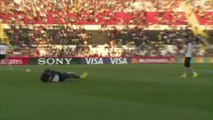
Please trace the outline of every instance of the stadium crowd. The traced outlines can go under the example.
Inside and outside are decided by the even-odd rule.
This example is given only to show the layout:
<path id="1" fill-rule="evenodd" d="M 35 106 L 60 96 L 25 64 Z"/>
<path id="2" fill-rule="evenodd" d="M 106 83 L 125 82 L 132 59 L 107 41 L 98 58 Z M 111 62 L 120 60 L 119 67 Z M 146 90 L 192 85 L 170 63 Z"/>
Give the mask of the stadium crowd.
<path id="1" fill-rule="evenodd" d="M 1 3 L 1 10 L 0 17 L 3 18 L 4 22 L 8 23 L 25 24 L 136 24 L 140 25 L 159 24 L 186 24 L 184 15 L 182 12 L 178 12 L 180 8 L 178 3 L 182 0 L 166 0 L 162 1 L 150 0 L 93 0 L 77 0 L 79 1 L 73 0 L 6 0 Z M 151 16 L 154 19 L 149 19 Z M 158 16 L 156 18 L 153 16 Z"/>
<path id="2" fill-rule="evenodd" d="M 184 0 L 166 0 L 162 1 L 152 0 L 79 0 L 5 0 L 0 3 L 1 6 L 0 11 L 0 18 L 3 18 L 3 23 L 8 23 L 11 30 L 5 31 L 9 37 L 17 55 L 46 56 L 102 56 L 102 54 L 96 49 L 93 52 L 92 48 L 98 48 L 98 45 L 89 45 L 88 43 L 91 39 L 91 34 L 83 28 L 75 28 L 71 25 L 102 25 L 106 30 L 102 31 L 107 34 L 109 38 L 109 42 L 104 47 L 107 56 L 140 55 L 175 55 L 180 52 L 174 52 L 181 48 L 179 44 L 184 41 L 184 36 L 188 36 L 193 39 L 196 44 L 198 44 L 203 40 L 198 38 L 201 36 L 195 36 L 187 27 L 178 30 L 174 27 L 173 29 L 161 31 L 158 35 L 158 39 L 153 40 L 150 36 L 152 36 L 150 32 L 148 32 L 144 29 L 154 24 L 159 25 L 166 25 L 170 26 L 181 25 L 187 25 L 186 19 L 182 9 L 178 4 Z M 196 0 L 192 0 L 191 4 L 196 6 L 194 10 L 200 17 L 205 16 L 208 22 L 212 16 L 205 15 L 205 10 L 211 10 L 209 0 L 204 1 L 201 7 L 196 5 Z M 131 28 L 126 28 L 119 30 L 114 25 L 136 25 L 139 27 Z M 165 45 L 174 45 L 173 52 L 169 51 L 165 52 Z M 134 45 L 136 49 L 126 49 L 122 48 L 122 44 L 132 48 Z M 112 25 L 111 30 L 107 29 L 109 25 Z M 203 8 L 202 12 L 198 11 L 200 7 Z M 61 45 L 61 47 L 57 47 L 57 43 Z"/>
<path id="3" fill-rule="evenodd" d="M 98 33 L 101 34 L 105 34 L 108 38 L 108 43 L 102 46 L 103 50 L 106 54 L 102 54 L 98 49 L 101 45 L 95 45 L 97 44 L 90 45 L 87 43 L 91 41 L 92 34 L 83 28 L 79 29 L 80 28 L 76 29 L 70 26 L 63 26 L 59 25 L 57 26 L 53 26 L 50 28 L 46 28 L 43 25 L 35 27 L 35 26 L 31 29 L 16 28 L 13 26 L 10 27 L 14 29 L 11 29 L 6 32 L 10 39 L 12 39 L 11 43 L 17 55 L 44 56 L 107 56 L 144 55 L 156 55 L 160 56 L 169 55 L 175 55 L 179 53 L 178 51 L 182 49 L 178 46 L 185 41 L 185 36 L 189 36 L 193 40 L 195 44 L 199 44 L 203 42 L 201 37 L 194 35 L 192 31 L 186 28 L 179 30 L 175 29 L 163 30 L 156 34 L 152 33 L 152 31 L 148 31 L 138 27 L 132 28 L 126 28 L 119 30 L 114 26 L 112 30 L 108 30 Z M 175 47 L 171 50 L 165 51 L 168 44 Z M 152 38 L 155 34 L 157 39 Z M 127 49 L 129 48 L 135 48 L 133 49 Z M 128 47 L 123 47 L 123 45 L 126 46 Z"/>
<path id="4" fill-rule="evenodd" d="M 191 0 L 187 2 L 191 5 L 192 9 L 191 7 L 193 13 L 195 13 L 198 20 L 201 25 L 213 25 L 213 4 L 212 0 Z"/>
<path id="5" fill-rule="evenodd" d="M 23 24 L 81 24 L 79 25 L 96 24 L 116 25 L 123 24 L 134 24 L 141 25 L 145 26 L 155 24 L 178 25 L 183 25 L 187 24 L 185 16 L 181 7 L 180 8 L 180 3 L 186 0 L 164 0 L 162 1 L 154 0 L 95 0 L 5 0 L 0 3 L 0 18 L 2 18 L 4 23 L 8 23 Z M 205 19 L 207 23 L 212 23 L 212 4 L 211 0 L 191 0 L 187 3 L 190 3 L 194 12 L 197 13 L 198 18 Z"/>

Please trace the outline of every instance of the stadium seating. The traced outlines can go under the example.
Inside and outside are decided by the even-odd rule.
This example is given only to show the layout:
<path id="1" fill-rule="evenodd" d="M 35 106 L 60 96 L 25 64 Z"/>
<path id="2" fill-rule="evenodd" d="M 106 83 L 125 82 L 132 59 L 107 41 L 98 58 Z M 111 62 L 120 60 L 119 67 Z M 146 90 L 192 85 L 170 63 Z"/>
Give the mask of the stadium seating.
<path id="1" fill-rule="evenodd" d="M 193 27 L 187 20 L 186 14 L 181 5 L 184 1 L 182 0 L 165 0 L 160 2 L 149 0 L 107 0 L 109 1 L 101 0 L 97 1 L 83 0 L 77 1 L 63 0 L 59 3 L 55 0 L 42 0 L 38 1 L 28 0 L 18 0 L 10 1 L 6 0 L 1 3 L 0 19 L 2 19 L 4 24 L 9 25 L 9 27 L 5 31 L 11 40 L 14 47 L 19 49 L 23 47 L 37 53 L 39 47 L 42 54 L 45 49 L 40 46 L 56 45 L 60 45 L 59 49 L 63 48 L 64 45 L 80 45 L 78 46 L 89 45 L 90 53 L 96 53 L 93 51 L 101 51 L 104 53 L 98 55 L 108 55 L 101 48 L 91 47 L 92 44 L 97 46 L 96 44 L 102 45 L 107 44 L 111 47 L 109 42 L 114 41 L 116 48 L 122 44 L 123 48 L 120 53 L 122 53 L 122 50 L 127 51 L 125 47 L 130 45 L 134 46 L 136 51 L 143 41 L 149 49 L 146 51 L 153 49 L 162 51 L 156 55 L 166 55 L 167 51 L 173 55 L 176 54 L 173 50 L 175 50 L 175 47 L 171 48 L 170 45 L 173 46 L 178 42 L 183 42 L 183 36 L 187 35 L 191 36 L 196 44 L 203 42 L 197 34 L 198 33 L 193 34 L 188 28 Z M 192 12 L 194 12 L 200 25 L 212 25 L 212 13 L 211 4 L 208 0 L 199 5 L 196 3 L 199 1 L 195 0 L 187 3 L 189 5 L 193 7 Z M 92 28 L 96 30 L 94 33 L 86 28 Z M 162 44 L 167 46 L 160 48 L 157 46 L 162 46 Z M 130 54 L 134 51 L 129 50 Z M 145 52 L 142 49 L 142 51 L 145 56 Z M 156 52 L 148 52 L 152 54 Z M 84 49 L 84 46 L 79 48 Z M 198 11 L 200 7 L 202 10 Z M 76 50 L 73 47 L 72 50 Z M 111 51 L 111 53 L 115 51 Z"/>

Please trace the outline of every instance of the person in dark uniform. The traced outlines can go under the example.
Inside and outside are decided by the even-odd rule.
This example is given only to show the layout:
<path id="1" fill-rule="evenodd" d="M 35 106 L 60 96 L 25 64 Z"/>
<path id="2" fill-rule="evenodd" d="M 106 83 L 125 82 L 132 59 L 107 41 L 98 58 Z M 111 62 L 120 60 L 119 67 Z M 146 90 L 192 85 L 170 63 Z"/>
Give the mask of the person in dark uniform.
<path id="1" fill-rule="evenodd" d="M 86 72 L 82 73 L 84 74 L 79 75 L 75 73 L 69 72 L 62 72 L 56 71 L 48 68 L 46 69 L 42 72 L 41 77 L 40 76 L 41 81 L 46 82 L 64 82 L 68 81 L 68 80 L 73 78 L 76 79 L 85 79 L 87 77 L 88 73 Z"/>

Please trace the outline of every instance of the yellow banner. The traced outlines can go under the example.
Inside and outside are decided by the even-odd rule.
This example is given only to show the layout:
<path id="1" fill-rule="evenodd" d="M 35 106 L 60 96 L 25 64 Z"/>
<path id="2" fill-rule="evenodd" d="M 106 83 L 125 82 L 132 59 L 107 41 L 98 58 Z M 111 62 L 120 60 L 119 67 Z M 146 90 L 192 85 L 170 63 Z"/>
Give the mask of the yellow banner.
<path id="1" fill-rule="evenodd" d="M 208 61 L 209 63 L 213 63 L 213 57 L 208 57 Z"/>
<path id="2" fill-rule="evenodd" d="M 204 57 L 195 57 L 195 63 L 204 63 L 205 61 L 204 62 Z"/>

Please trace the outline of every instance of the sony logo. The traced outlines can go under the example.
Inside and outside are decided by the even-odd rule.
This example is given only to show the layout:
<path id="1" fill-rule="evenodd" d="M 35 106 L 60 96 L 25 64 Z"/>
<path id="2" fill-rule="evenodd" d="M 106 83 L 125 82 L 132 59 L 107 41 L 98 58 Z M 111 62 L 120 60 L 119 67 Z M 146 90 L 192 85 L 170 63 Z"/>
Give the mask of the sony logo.
<path id="1" fill-rule="evenodd" d="M 54 65 L 67 64 L 71 64 L 72 58 L 39 58 L 38 60 L 38 64 L 41 65 L 45 65 L 45 64 L 49 65 L 53 65 L 56 64 Z"/>

